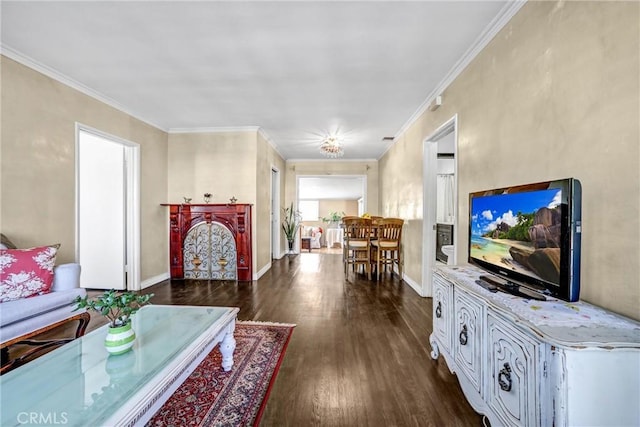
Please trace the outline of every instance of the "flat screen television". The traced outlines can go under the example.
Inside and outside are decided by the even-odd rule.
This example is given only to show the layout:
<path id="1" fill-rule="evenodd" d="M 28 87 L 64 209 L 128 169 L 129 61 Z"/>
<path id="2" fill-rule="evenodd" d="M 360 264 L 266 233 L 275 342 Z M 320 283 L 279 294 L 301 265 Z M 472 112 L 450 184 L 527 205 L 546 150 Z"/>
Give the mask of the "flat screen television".
<path id="1" fill-rule="evenodd" d="M 470 193 L 469 199 L 469 239 L 468 256 L 469 262 L 503 279 L 507 285 L 523 286 L 566 301 L 575 301 L 579 300 L 580 280 L 581 203 L 581 184 L 576 178 L 564 179 Z"/>

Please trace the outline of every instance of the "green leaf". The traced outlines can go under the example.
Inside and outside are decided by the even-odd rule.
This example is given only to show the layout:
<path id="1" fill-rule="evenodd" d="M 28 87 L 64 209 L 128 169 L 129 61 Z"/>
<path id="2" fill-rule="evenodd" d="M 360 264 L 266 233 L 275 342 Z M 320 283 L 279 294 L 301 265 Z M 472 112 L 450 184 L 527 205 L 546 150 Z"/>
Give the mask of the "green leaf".
<path id="1" fill-rule="evenodd" d="M 73 301 L 76 305 L 76 310 L 80 308 L 85 308 L 95 311 L 108 318 L 111 325 L 125 324 L 130 321 L 130 315 L 134 313 L 143 305 L 149 301 L 153 294 L 140 295 L 132 292 L 123 292 L 119 293 L 112 289 L 104 292 L 104 293 L 90 300 L 88 296 L 82 297 L 76 297 Z"/>

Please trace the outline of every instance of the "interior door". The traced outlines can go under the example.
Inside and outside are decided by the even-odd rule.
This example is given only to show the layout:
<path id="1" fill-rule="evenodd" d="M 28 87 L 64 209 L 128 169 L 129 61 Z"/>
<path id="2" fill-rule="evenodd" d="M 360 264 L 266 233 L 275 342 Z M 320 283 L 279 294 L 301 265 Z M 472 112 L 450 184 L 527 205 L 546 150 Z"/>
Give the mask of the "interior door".
<path id="1" fill-rule="evenodd" d="M 126 289 L 126 215 L 126 184 L 125 147 L 120 143 L 80 129 L 78 145 L 78 260 L 81 265 L 81 286 L 86 288 L 107 289 Z"/>

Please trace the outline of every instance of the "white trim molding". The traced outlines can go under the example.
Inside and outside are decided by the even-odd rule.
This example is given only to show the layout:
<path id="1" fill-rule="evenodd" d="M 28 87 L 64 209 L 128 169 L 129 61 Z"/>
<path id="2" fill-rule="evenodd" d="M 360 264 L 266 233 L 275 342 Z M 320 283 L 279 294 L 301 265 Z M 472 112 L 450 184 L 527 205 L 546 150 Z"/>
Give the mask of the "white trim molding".
<path id="1" fill-rule="evenodd" d="M 259 127 L 258 132 L 267 142 L 279 156 L 283 159 L 284 159 L 284 157 L 278 148 L 273 140 L 262 127 Z"/>
<path id="2" fill-rule="evenodd" d="M 403 281 L 409 285 L 419 296 L 423 297 L 426 296 L 422 294 L 422 287 L 416 282 L 403 272 L 403 278 L 402 276 Z"/>
<path id="3" fill-rule="evenodd" d="M 353 163 L 358 162 L 362 163 L 363 162 L 373 162 L 377 163 L 378 159 L 373 158 L 363 159 L 347 159 L 341 158 L 343 159 L 330 159 L 331 163 L 338 162 L 349 162 Z M 286 159 L 286 163 L 291 163 L 295 162 L 302 163 L 312 163 L 316 162 L 320 163 L 329 161 L 326 158 L 324 159 Z"/>
<path id="4" fill-rule="evenodd" d="M 458 115 L 456 114 L 437 128 L 433 133 L 423 140 L 422 144 L 423 150 L 423 200 L 436 201 L 432 203 L 423 203 L 422 256 L 421 260 L 422 266 L 422 296 L 432 296 L 432 272 L 436 262 L 437 217 L 436 212 L 437 194 L 437 160 L 438 146 L 437 141 L 450 133 L 454 133 L 454 176 L 457 177 L 457 150 Z M 454 187 L 454 230 L 458 230 L 458 190 L 456 177 Z M 455 231 L 453 244 L 456 244 L 460 232 Z"/>
<path id="5" fill-rule="evenodd" d="M 391 146 L 395 145 L 397 138 L 404 134 L 417 119 L 427 111 L 432 102 L 445 91 L 448 87 L 489 43 L 495 36 L 525 4 L 528 0 L 510 0 L 501 10 L 460 59 L 456 63 L 440 83 L 436 86 L 419 107 L 394 136 L 394 141 L 380 158 L 384 156 Z M 446 98 L 443 102 L 446 103 Z"/>
<path id="6" fill-rule="evenodd" d="M 141 282 L 141 289 L 144 289 L 161 282 L 170 279 L 170 272 L 166 272 L 159 275 L 154 276 L 146 279 Z"/>
<path id="7" fill-rule="evenodd" d="M 5 56 L 17 62 L 38 72 L 78 91 L 147 124 L 162 131 L 167 132 L 167 128 L 162 126 L 155 122 L 144 117 L 105 95 L 93 89 L 50 67 L 3 44 L 0 44 L 0 53 Z"/>
<path id="8" fill-rule="evenodd" d="M 254 273 L 253 278 L 254 281 L 258 280 L 261 277 L 272 267 L 272 263 L 270 262 L 267 264 L 261 269 L 256 273 Z"/>

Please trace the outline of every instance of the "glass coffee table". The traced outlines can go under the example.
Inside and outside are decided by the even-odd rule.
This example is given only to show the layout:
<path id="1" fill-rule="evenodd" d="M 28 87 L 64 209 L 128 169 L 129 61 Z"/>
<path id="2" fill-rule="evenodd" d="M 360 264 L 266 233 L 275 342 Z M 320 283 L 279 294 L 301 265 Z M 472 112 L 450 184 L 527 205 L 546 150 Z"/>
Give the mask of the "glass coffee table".
<path id="1" fill-rule="evenodd" d="M 23 424 L 85 426 L 121 426 L 144 425 L 219 342 L 222 357 L 222 368 L 227 371 L 232 368 L 235 345 L 234 332 L 238 308 L 148 305 L 139 310 L 133 317 L 133 327 L 137 338 L 132 351 L 118 356 L 109 356 L 103 345 L 107 330 L 106 325 L 0 377 L 1 426 L 13 426 Z"/>

